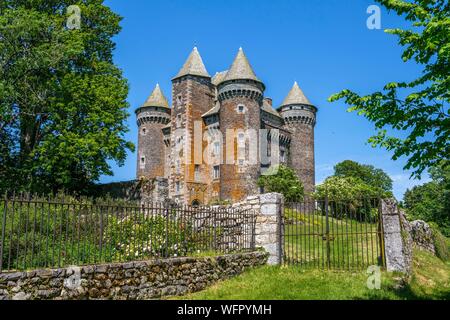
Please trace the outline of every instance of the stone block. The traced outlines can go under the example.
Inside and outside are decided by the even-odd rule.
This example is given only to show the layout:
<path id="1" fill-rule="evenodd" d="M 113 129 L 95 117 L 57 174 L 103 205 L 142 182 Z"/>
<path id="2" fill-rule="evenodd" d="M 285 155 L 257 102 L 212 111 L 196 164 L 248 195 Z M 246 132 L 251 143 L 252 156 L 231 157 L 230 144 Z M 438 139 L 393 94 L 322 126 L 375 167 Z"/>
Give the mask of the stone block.
<path id="1" fill-rule="evenodd" d="M 263 204 L 261 205 L 261 209 L 260 213 L 263 215 L 277 215 L 279 211 L 279 207 L 277 204 L 273 204 L 271 203 L 269 204 Z"/>
<path id="2" fill-rule="evenodd" d="M 277 204 L 281 203 L 282 195 L 278 193 L 268 193 L 260 195 L 260 203 L 263 204 Z"/>

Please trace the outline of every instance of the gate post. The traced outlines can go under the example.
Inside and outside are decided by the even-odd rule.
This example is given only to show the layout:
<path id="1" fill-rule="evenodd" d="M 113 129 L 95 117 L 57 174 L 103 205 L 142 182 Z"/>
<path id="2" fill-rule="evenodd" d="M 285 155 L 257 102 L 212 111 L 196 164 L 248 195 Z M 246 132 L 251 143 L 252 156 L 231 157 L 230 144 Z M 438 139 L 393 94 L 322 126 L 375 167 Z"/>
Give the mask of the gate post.
<path id="1" fill-rule="evenodd" d="M 381 199 L 381 217 L 384 234 L 385 256 L 386 267 L 387 271 L 396 271 L 405 273 L 409 273 L 411 266 L 411 246 L 410 235 L 408 231 L 407 221 L 402 217 L 398 208 L 397 201 L 394 199 Z"/>
<path id="2" fill-rule="evenodd" d="M 240 203 L 233 204 L 233 208 L 244 208 L 253 211 L 255 215 L 254 229 L 251 247 L 259 248 L 263 248 L 269 255 L 267 264 L 272 265 L 281 265 L 283 262 L 284 240 L 284 224 L 283 220 L 284 216 L 283 212 L 284 208 L 284 198 L 282 194 L 276 193 L 268 193 L 247 197 L 246 200 Z"/>

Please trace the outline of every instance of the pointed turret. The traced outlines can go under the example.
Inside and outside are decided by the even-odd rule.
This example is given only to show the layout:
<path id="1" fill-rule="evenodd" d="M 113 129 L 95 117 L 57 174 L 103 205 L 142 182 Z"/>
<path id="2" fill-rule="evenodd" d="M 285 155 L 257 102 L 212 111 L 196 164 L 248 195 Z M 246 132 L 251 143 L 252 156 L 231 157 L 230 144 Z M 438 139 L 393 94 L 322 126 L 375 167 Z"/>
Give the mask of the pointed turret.
<path id="1" fill-rule="evenodd" d="M 165 153 L 160 151 L 165 149 L 164 138 L 162 128 L 171 122 L 171 110 L 167 99 L 164 95 L 158 83 L 155 88 L 142 106 L 135 111 L 139 130 L 138 141 L 138 149 L 137 178 L 145 177 L 151 179 L 165 176 Z"/>
<path id="2" fill-rule="evenodd" d="M 292 88 L 282 104 L 282 106 L 293 105 L 301 104 L 306 105 L 312 105 L 311 103 L 300 88 L 297 82 L 295 82 Z"/>
<path id="3" fill-rule="evenodd" d="M 198 47 L 194 47 L 188 58 L 183 66 L 174 79 L 176 79 L 187 75 L 191 75 L 205 77 L 210 77 L 209 73 L 208 73 L 201 57 L 197 48 Z"/>
<path id="4" fill-rule="evenodd" d="M 217 97 L 220 105 L 219 114 L 219 129 L 224 137 L 228 136 L 230 130 L 242 129 L 257 132 L 261 127 L 261 108 L 263 104 L 263 95 L 265 87 L 256 75 L 242 49 L 240 48 L 229 70 L 222 80 L 220 74 L 216 75 L 215 81 L 219 80 L 217 87 L 218 94 Z M 220 180 L 221 184 L 220 193 L 220 199 L 224 200 L 228 199 L 234 202 L 240 201 L 250 194 L 257 194 L 260 190 L 257 184 L 257 180 L 261 173 L 261 165 L 258 161 L 252 162 L 253 152 L 249 150 L 255 150 L 254 155 L 259 155 L 259 144 L 246 138 L 244 149 L 242 140 L 224 139 L 222 146 L 223 151 L 234 150 L 239 150 L 236 154 L 232 155 L 232 163 L 228 157 L 226 163 L 222 164 L 220 168 Z"/>
<path id="5" fill-rule="evenodd" d="M 162 107 L 169 108 L 169 104 L 167 99 L 164 95 L 158 83 L 155 88 L 151 94 L 143 105 L 143 107 Z"/>
<path id="6" fill-rule="evenodd" d="M 290 166 L 296 171 L 297 175 L 303 184 L 305 192 L 305 196 L 309 196 L 315 189 L 315 161 L 314 128 L 316 124 L 316 119 L 317 109 L 307 98 L 296 81 L 292 88 L 280 107 L 279 106 L 278 111 L 283 118 L 285 124 L 284 128 L 291 133 L 290 158 Z"/>
<path id="7" fill-rule="evenodd" d="M 224 81 L 236 80 L 241 79 L 248 79 L 256 81 L 261 82 L 257 77 L 246 56 L 240 47 L 238 53 L 230 69 L 227 73 L 223 80 Z"/>

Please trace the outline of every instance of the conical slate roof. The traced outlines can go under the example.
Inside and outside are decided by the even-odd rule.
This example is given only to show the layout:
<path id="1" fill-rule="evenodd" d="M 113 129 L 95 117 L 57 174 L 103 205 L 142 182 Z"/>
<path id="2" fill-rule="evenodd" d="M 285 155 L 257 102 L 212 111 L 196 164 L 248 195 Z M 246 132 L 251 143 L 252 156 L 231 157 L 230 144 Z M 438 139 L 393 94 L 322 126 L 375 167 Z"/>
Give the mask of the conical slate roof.
<path id="1" fill-rule="evenodd" d="M 306 97 L 303 92 L 299 87 L 297 82 L 295 82 L 291 90 L 285 99 L 282 104 L 282 106 L 297 104 L 313 105 L 311 103 Z"/>
<path id="2" fill-rule="evenodd" d="M 218 72 L 212 77 L 211 82 L 216 86 L 222 82 L 228 72 L 228 70 L 225 71 L 219 72 Z"/>
<path id="3" fill-rule="evenodd" d="M 162 107 L 169 108 L 168 100 L 167 99 L 162 92 L 158 83 L 155 88 L 151 94 L 143 105 L 143 107 Z"/>
<path id="4" fill-rule="evenodd" d="M 240 48 L 236 57 L 230 69 L 227 73 L 223 80 L 224 81 L 234 80 L 241 79 L 249 79 L 261 82 L 257 77 L 252 68 L 247 58 L 244 53 L 242 48 Z"/>
<path id="5" fill-rule="evenodd" d="M 210 77 L 210 76 L 207 71 L 202 59 L 198 51 L 197 47 L 194 47 L 193 51 L 190 54 L 188 58 L 183 66 L 174 79 L 184 76 L 189 75 L 193 75 L 206 77 Z"/>
<path id="6" fill-rule="evenodd" d="M 262 110 L 271 114 L 278 117 L 281 117 L 279 113 L 275 110 L 273 108 L 266 100 L 263 100 L 263 104 L 261 108 Z"/>

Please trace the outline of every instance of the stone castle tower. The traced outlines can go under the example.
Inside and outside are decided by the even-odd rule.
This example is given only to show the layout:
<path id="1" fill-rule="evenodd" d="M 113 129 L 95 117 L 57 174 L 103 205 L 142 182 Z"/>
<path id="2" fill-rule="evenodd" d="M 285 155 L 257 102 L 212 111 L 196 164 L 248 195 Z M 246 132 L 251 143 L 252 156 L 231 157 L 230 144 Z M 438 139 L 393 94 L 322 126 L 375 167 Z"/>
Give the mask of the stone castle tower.
<path id="1" fill-rule="evenodd" d="M 272 99 L 264 97 L 265 85 L 256 75 L 242 49 L 239 50 L 229 70 L 217 73 L 211 78 L 198 51 L 195 47 L 182 68 L 172 80 L 172 106 L 171 108 L 158 85 L 144 104 L 136 110 L 139 132 L 137 176 L 142 178 L 163 180 L 167 182 L 169 197 L 177 202 L 187 204 L 208 204 L 226 200 L 234 202 L 261 191 L 257 185 L 258 178 L 271 165 L 262 161 L 262 155 L 272 156 L 276 154 L 280 162 L 294 168 L 308 193 L 314 191 L 315 179 L 314 148 L 314 128 L 316 121 L 317 108 L 310 103 L 296 83 L 280 107 L 275 110 L 272 105 Z M 269 144 L 260 143 L 266 137 Z M 269 143 L 273 140 L 279 141 L 277 145 Z M 163 199 L 152 199 L 158 201 Z"/>
<path id="2" fill-rule="evenodd" d="M 171 110 L 168 103 L 158 84 L 153 92 L 142 106 L 136 110 L 138 127 L 139 131 L 138 138 L 138 151 L 137 178 L 146 177 L 161 177 L 165 176 L 165 165 L 164 138 L 162 128 L 171 122 Z"/>
<path id="3" fill-rule="evenodd" d="M 316 118 L 317 108 L 310 103 L 296 82 L 278 110 L 283 118 L 284 122 L 284 128 L 290 132 L 292 140 L 290 150 L 289 164 L 296 172 L 298 176 L 303 183 L 306 194 L 314 191 L 315 183 L 315 174 L 314 129 L 316 122 Z"/>

